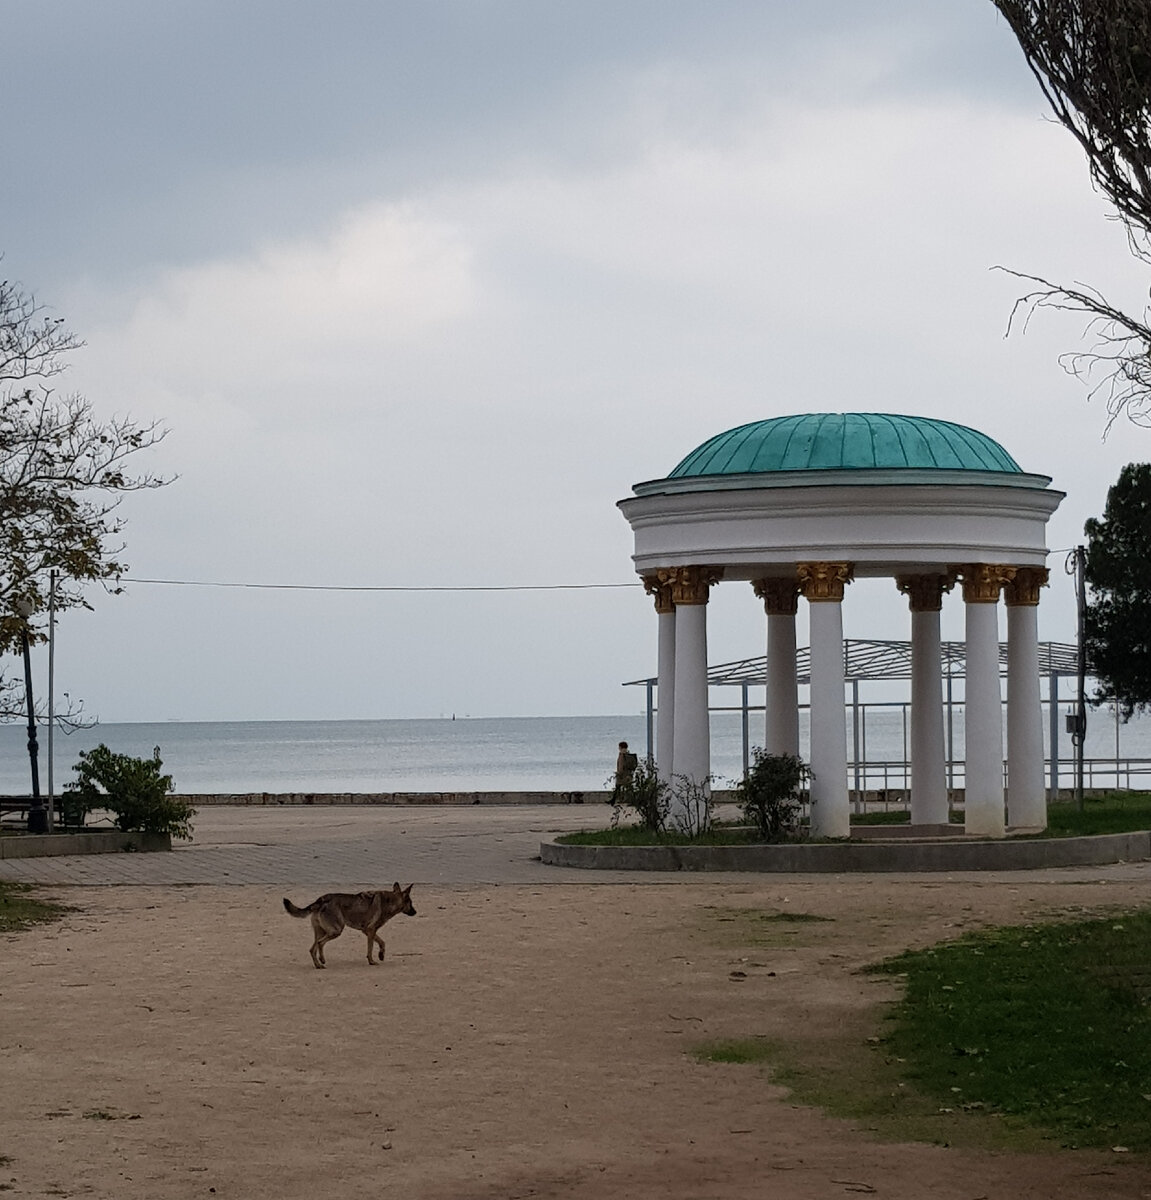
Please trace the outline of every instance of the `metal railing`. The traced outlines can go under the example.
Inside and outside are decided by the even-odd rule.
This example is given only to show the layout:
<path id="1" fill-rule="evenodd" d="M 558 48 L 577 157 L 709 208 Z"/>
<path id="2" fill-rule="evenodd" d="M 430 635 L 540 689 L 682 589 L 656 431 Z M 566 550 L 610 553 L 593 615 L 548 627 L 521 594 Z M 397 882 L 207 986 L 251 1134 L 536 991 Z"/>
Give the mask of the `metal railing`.
<path id="1" fill-rule="evenodd" d="M 848 702 L 847 710 L 848 784 L 854 793 L 905 790 L 910 789 L 910 705 L 909 701 Z M 1151 790 L 1151 757 L 1125 753 L 1121 744 L 1123 727 L 1113 713 L 1091 712 L 1084 765 L 1084 788 L 1095 790 Z M 1049 703 L 1044 699 L 1045 761 L 1044 775 L 1049 795 L 1070 789 L 1074 786 L 1076 759 L 1066 731 L 1058 731 L 1058 708 L 1052 721 Z M 956 790 L 965 786 L 965 763 L 963 754 L 964 702 L 945 703 L 945 757 L 948 787 Z M 710 711 L 740 716 L 741 759 L 745 769 L 753 746 L 757 744 L 750 715 L 763 713 L 762 705 L 713 707 Z M 809 758 L 808 725 L 809 707 L 800 705 L 800 756 Z M 1059 752 L 1052 763 L 1050 743 L 1054 738 Z M 1146 735 L 1135 740 L 1146 743 Z"/>

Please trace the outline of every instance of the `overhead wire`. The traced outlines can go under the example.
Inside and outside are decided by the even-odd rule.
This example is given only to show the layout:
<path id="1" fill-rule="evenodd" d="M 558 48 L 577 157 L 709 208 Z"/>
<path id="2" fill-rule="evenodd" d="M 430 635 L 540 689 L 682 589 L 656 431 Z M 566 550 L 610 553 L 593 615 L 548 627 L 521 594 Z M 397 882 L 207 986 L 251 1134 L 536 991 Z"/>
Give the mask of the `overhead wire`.
<path id="1" fill-rule="evenodd" d="M 596 590 L 642 587 L 639 582 L 580 584 L 496 585 L 336 585 L 263 583 L 230 581 L 155 579 L 122 577 L 120 582 L 129 584 L 242 589 L 337 592 L 441 592 L 445 593 L 482 592 L 522 592 L 568 590 Z"/>

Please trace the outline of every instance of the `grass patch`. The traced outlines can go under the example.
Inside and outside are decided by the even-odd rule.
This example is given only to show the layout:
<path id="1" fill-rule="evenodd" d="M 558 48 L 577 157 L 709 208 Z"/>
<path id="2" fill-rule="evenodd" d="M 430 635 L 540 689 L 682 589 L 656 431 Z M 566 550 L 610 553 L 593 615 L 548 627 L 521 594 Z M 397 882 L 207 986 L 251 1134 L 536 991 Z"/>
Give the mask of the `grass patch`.
<path id="1" fill-rule="evenodd" d="M 754 908 L 743 908 L 707 906 L 705 910 L 711 913 L 715 920 L 744 922 L 754 925 L 760 923 L 783 923 L 787 924 L 813 922 L 819 923 L 833 921 L 833 918 L 805 912 L 785 910 L 777 911 L 766 911 Z"/>
<path id="2" fill-rule="evenodd" d="M 760 914 L 760 919 L 767 922 L 799 923 L 810 922 L 829 922 L 835 919 L 812 913 L 785 910 L 777 912 Z"/>
<path id="3" fill-rule="evenodd" d="M 997 1151 L 1036 1151 L 1051 1147 L 1043 1132 L 1018 1119 L 979 1109 L 965 1109 L 950 1098 L 944 1104 L 907 1078 L 905 1062 L 882 1046 L 873 1034 L 872 1017 L 865 1013 L 845 1015 L 839 1037 L 765 1043 L 772 1082 L 788 1088 L 795 1102 L 819 1108 L 834 1116 L 853 1121 L 880 1140 L 901 1142 L 910 1141 Z"/>
<path id="4" fill-rule="evenodd" d="M 658 834 L 638 826 L 623 826 L 613 829 L 582 831 L 560 835 L 555 840 L 562 844 L 601 846 L 700 845 L 723 845 L 748 844 L 757 840 L 749 827 L 739 827 L 716 825 L 705 833 L 694 837 L 674 831 L 668 831 Z"/>
<path id="5" fill-rule="evenodd" d="M 910 825 L 911 818 L 909 809 L 891 809 L 884 811 L 875 811 L 851 815 L 851 824 L 871 826 L 902 825 Z M 964 814 L 960 811 L 952 811 L 949 815 L 949 824 L 961 825 L 964 823 Z"/>
<path id="6" fill-rule="evenodd" d="M 1100 919 L 983 931 L 928 950 L 904 953 L 874 969 L 906 977 L 905 995 L 892 1014 L 893 1028 L 884 1041 L 886 1049 L 901 1061 L 912 1085 L 947 1109 L 986 1112 L 1028 1124 L 1071 1146 L 1122 1147 L 1138 1152 L 1151 1149 L 1151 910 Z"/>
<path id="7" fill-rule="evenodd" d="M 873 1035 L 873 1015 L 864 1012 L 843 1014 L 836 1037 L 794 1037 L 782 1042 L 762 1035 L 702 1042 L 690 1051 L 698 1062 L 723 1065 L 757 1065 L 766 1068 L 771 1083 L 787 1088 L 794 1102 L 822 1109 L 831 1115 L 852 1121 L 882 1141 L 913 1141 L 996 1151 L 1036 1151 L 1050 1148 L 1050 1139 L 1021 1120 L 940 1101 L 920 1090 L 905 1075 L 906 1066 L 899 1057 L 886 1052 Z"/>
<path id="8" fill-rule="evenodd" d="M 759 1037 L 738 1039 L 727 1039 L 704 1043 L 694 1048 L 692 1052 L 698 1060 L 706 1062 L 736 1064 L 760 1064 L 773 1059 L 773 1047 L 767 1039 Z"/>
<path id="9" fill-rule="evenodd" d="M 1118 792 L 1099 799 L 1085 799 L 1081 813 L 1072 801 L 1062 801 L 1048 805 L 1048 836 L 1084 836 L 1141 831 L 1151 829 L 1151 792 Z"/>
<path id="10" fill-rule="evenodd" d="M 757 908 L 718 906 L 706 906 L 703 910 L 706 929 L 710 936 L 726 947 L 749 946 L 757 949 L 780 948 L 812 943 L 815 930 L 811 929 L 806 936 L 802 936 L 805 929 L 831 922 L 835 919 L 805 912 L 788 910 L 770 911 Z"/>
<path id="11" fill-rule="evenodd" d="M 0 882 L 0 933 L 20 931 L 38 923 L 50 922 L 58 919 L 70 909 L 66 906 L 47 901 L 34 899 L 27 894 L 31 889 L 26 885 Z"/>
<path id="12" fill-rule="evenodd" d="M 850 819 L 852 825 L 868 825 L 866 826 L 910 824 L 910 811 L 906 809 L 894 809 L 883 811 L 876 811 L 857 814 L 853 812 Z"/>
<path id="13" fill-rule="evenodd" d="M 1036 837 L 1064 837 L 1133 832 L 1151 829 L 1151 792 L 1123 792 L 1110 794 L 1098 799 L 1085 799 L 1083 811 L 1079 812 L 1072 801 L 1061 801 L 1048 805 L 1048 829 Z M 759 840 L 754 829 L 742 823 L 717 823 L 706 833 L 695 837 L 670 831 L 657 834 L 636 825 L 563 834 L 556 838 L 559 843 L 594 846 L 709 845 L 738 845 L 757 844 Z M 881 826 L 910 824 L 910 813 L 904 809 L 851 815 L 851 825 Z M 963 825 L 963 812 L 954 812 L 950 818 L 952 824 Z M 821 840 L 801 837 L 805 842 Z"/>

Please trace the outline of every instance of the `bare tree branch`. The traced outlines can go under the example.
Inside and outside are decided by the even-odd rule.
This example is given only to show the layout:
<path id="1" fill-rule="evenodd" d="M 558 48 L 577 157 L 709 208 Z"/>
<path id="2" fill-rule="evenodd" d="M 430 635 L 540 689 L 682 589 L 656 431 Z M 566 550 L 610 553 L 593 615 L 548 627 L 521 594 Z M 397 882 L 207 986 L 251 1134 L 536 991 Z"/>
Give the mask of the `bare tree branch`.
<path id="1" fill-rule="evenodd" d="M 31 378 L 45 378 L 59 373 L 65 367 L 60 358 L 67 352 L 79 348 L 84 344 L 64 327 L 63 319 L 48 316 L 44 307 L 13 281 L 0 281 L 0 380 L 19 380 Z"/>
<path id="2" fill-rule="evenodd" d="M 1087 157 L 1092 182 L 1115 209 L 1126 231 L 1132 254 L 1151 267 L 1151 0 L 991 0 L 1011 28 L 1056 119 L 1074 136 Z M 1023 309 L 1029 318 L 1040 307 L 1083 313 L 1098 340 L 1092 350 L 1064 355 L 1060 361 L 1069 372 L 1086 380 L 1099 370 L 1103 377 L 1092 385 L 1089 395 L 1107 394 L 1108 428 L 1121 413 L 1139 425 L 1151 425 L 1151 331 L 1145 318 L 1133 317 L 1107 302 L 1097 290 L 1080 284 L 1069 287 L 1015 271 L 1008 272 L 1041 285 L 1016 303 L 1012 319 Z"/>
<path id="3" fill-rule="evenodd" d="M 1136 425 L 1151 427 L 1151 327 L 1109 304 L 1094 288 L 1078 283 L 1070 288 L 1055 284 L 1045 279 L 999 266 L 995 269 L 1040 286 L 1016 300 L 1008 322 L 1008 333 L 1021 315 L 1024 331 L 1033 315 L 1038 309 L 1051 309 L 1082 314 L 1088 318 L 1085 331 L 1097 338 L 1089 350 L 1065 353 L 1059 360 L 1066 371 L 1089 385 L 1088 399 L 1104 396 L 1108 415 L 1107 430 L 1123 414 Z"/>
<path id="4" fill-rule="evenodd" d="M 0 676 L 0 724 L 27 720 L 26 698 L 22 678 Z M 54 727 L 67 735 L 96 725 L 96 720 L 85 715 L 83 700 L 75 700 L 67 693 L 63 693 L 54 706 Z M 37 703 L 34 708 L 37 724 L 46 726 L 48 722 L 47 706 L 43 703 Z"/>
<path id="5" fill-rule="evenodd" d="M 1092 179 L 1143 247 L 1151 224 L 1151 145 L 1148 138 L 1148 121 L 1151 116 L 1151 5 L 1145 0 L 992 0 L 1016 36 L 1028 64 L 1058 121 L 1076 138 L 1087 157 Z"/>

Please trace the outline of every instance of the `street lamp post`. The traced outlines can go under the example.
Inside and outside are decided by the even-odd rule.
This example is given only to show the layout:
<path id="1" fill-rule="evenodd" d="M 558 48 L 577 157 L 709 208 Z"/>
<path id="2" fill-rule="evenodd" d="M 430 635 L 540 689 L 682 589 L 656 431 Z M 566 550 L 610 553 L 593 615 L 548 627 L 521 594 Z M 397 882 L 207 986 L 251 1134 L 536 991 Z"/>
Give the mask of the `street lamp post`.
<path id="1" fill-rule="evenodd" d="M 38 834 L 48 833 L 47 813 L 40 795 L 37 733 L 32 682 L 30 650 L 27 621 L 32 612 L 32 606 L 26 604 L 17 607 L 25 622 L 21 630 L 21 639 L 25 676 L 25 684 L 28 724 L 28 748 L 31 769 L 32 799 L 28 812 L 27 827 L 29 833 Z"/>

